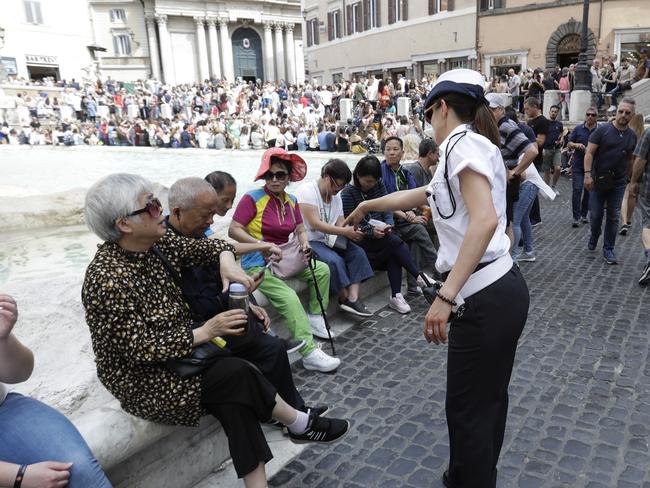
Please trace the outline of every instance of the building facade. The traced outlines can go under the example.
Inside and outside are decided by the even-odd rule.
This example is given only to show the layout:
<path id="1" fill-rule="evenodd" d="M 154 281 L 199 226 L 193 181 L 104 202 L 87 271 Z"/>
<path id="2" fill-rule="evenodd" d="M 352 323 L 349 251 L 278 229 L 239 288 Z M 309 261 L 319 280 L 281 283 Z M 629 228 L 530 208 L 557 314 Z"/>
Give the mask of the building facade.
<path id="1" fill-rule="evenodd" d="M 223 1 L 161 0 L 89 0 L 93 14 L 93 24 L 98 44 L 107 46 L 107 53 L 99 53 L 100 71 L 117 79 L 136 79 L 150 75 L 169 84 L 193 82 L 210 78 L 285 81 L 295 83 L 304 81 L 304 64 L 302 46 L 300 0 L 245 0 Z"/>
<path id="2" fill-rule="evenodd" d="M 480 68 L 488 76 L 500 75 L 510 68 L 520 69 L 535 68 L 552 68 L 557 64 L 564 67 L 577 62 L 580 46 L 583 0 L 537 0 L 534 4 L 527 0 L 479 0 L 478 25 L 478 48 L 480 56 Z M 588 58 L 616 55 L 619 60 L 623 57 L 637 57 L 641 48 L 650 48 L 650 0 L 591 0 L 588 27 Z"/>
<path id="3" fill-rule="evenodd" d="M 304 0 L 306 66 L 309 79 L 317 83 L 329 83 L 362 75 L 396 79 L 401 75 L 418 78 L 428 74 L 438 74 L 450 69 L 461 67 L 477 68 L 476 35 L 476 0 L 358 0 Z"/>
<path id="4" fill-rule="evenodd" d="M 82 79 L 93 69 L 91 25 L 88 16 L 87 0 L 67 0 L 64 8 L 59 0 L 3 0 L 1 6 L 0 27 L 4 29 L 4 41 L 0 47 L 0 58 L 6 75 L 28 79 L 41 79 L 45 77 L 52 77 L 56 79 Z"/>

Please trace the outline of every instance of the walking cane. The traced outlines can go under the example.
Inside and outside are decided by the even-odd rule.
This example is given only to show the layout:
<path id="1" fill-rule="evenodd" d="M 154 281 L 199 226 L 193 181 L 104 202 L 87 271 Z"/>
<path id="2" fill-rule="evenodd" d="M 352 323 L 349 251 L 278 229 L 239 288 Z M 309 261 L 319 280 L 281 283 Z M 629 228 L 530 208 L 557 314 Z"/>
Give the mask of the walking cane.
<path id="1" fill-rule="evenodd" d="M 324 308 L 321 294 L 317 283 L 315 274 L 316 264 L 316 260 L 312 255 L 309 259 L 309 263 L 308 265 L 311 272 L 312 277 L 316 294 L 317 300 L 320 306 L 321 312 L 327 331 L 332 351 L 332 355 L 336 356 L 333 338 L 332 339 L 330 328 L 325 309 Z"/>

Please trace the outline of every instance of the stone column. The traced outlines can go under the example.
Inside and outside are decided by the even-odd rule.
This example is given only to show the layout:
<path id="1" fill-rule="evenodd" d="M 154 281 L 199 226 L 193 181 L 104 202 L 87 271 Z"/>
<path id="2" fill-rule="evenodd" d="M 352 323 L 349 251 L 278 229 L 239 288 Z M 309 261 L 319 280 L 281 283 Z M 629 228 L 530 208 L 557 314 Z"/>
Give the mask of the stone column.
<path id="1" fill-rule="evenodd" d="M 230 83 L 234 81 L 234 69 L 233 58 L 232 43 L 228 29 L 228 19 L 222 19 L 219 19 L 222 52 L 223 72 L 223 77 L 227 79 Z"/>
<path id="2" fill-rule="evenodd" d="M 221 72 L 219 50 L 217 33 L 216 26 L 217 19 L 213 18 L 208 18 L 207 21 L 208 27 L 210 55 L 211 75 L 218 79 L 222 78 L 221 77 Z"/>
<path id="3" fill-rule="evenodd" d="M 275 81 L 274 68 L 273 41 L 272 32 L 272 23 L 267 21 L 268 22 L 264 22 L 264 67 L 265 81 Z"/>
<path id="4" fill-rule="evenodd" d="M 202 82 L 209 77 L 209 66 L 205 30 L 204 25 L 205 19 L 202 17 L 193 17 L 196 25 L 196 32 L 198 51 L 198 60 L 200 81 Z"/>
<path id="5" fill-rule="evenodd" d="M 160 44 L 164 82 L 169 85 L 175 85 L 175 79 L 171 41 L 170 35 L 167 28 L 167 15 L 161 14 L 163 15 L 156 15 L 156 20 L 158 24 Z"/>
<path id="6" fill-rule="evenodd" d="M 287 81 L 289 84 L 293 84 L 297 83 L 296 76 L 296 67 L 295 46 L 293 34 L 294 25 L 290 23 L 285 25 L 286 34 L 285 39 L 285 47 L 287 62 Z"/>
<path id="7" fill-rule="evenodd" d="M 284 55 L 284 44 L 283 39 L 282 24 L 279 23 L 274 25 L 275 31 L 275 54 L 277 71 L 276 81 L 279 81 L 283 79 L 286 80 L 285 64 Z"/>
<path id="8" fill-rule="evenodd" d="M 147 14 L 145 18 L 147 30 L 150 60 L 151 72 L 151 76 L 159 80 L 161 79 L 160 63 L 159 58 L 158 42 L 155 27 L 155 17 L 151 14 Z"/>

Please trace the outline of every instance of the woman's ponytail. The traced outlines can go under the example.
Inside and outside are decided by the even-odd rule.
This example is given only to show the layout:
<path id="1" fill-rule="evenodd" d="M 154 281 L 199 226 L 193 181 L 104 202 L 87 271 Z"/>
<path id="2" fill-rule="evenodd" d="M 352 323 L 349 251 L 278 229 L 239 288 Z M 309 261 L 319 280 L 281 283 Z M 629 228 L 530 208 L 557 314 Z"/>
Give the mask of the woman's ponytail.
<path id="1" fill-rule="evenodd" d="M 497 123 L 492 112 L 483 101 L 478 101 L 473 98 L 455 93 L 442 95 L 441 99 L 445 100 L 446 104 L 453 109 L 460 120 L 464 123 L 470 124 L 475 132 L 485 137 L 498 147 L 500 147 L 500 136 Z"/>
<path id="2" fill-rule="evenodd" d="M 479 102 L 472 125 L 476 133 L 481 134 L 492 142 L 495 146 L 500 147 L 500 135 L 497 123 L 491 110 L 484 103 Z"/>

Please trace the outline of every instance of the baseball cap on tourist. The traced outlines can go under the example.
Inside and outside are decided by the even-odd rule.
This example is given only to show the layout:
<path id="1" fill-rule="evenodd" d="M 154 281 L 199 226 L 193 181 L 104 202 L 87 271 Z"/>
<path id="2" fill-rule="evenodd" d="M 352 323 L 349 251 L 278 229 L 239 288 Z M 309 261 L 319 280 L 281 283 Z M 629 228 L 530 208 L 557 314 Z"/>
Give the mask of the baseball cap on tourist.
<path id="1" fill-rule="evenodd" d="M 501 108 L 505 107 L 505 104 L 502 95 L 497 93 L 490 93 L 485 96 L 485 97 L 488 102 L 490 108 Z"/>
<path id="2" fill-rule="evenodd" d="M 437 81 L 427 96 L 424 105 L 425 112 L 432 106 L 435 100 L 446 94 L 455 93 L 469 97 L 478 101 L 486 102 L 484 95 L 484 78 L 479 72 L 469 69 L 461 68 L 448 71 L 439 76 Z"/>

